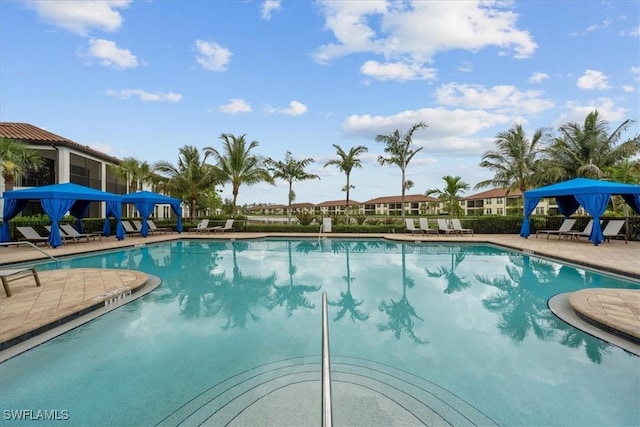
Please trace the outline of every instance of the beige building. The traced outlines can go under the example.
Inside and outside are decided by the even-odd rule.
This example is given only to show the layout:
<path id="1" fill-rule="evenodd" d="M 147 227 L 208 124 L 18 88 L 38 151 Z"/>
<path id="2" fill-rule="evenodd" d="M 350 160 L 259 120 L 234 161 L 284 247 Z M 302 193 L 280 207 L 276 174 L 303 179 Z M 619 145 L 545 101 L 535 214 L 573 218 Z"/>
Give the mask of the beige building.
<path id="1" fill-rule="evenodd" d="M 523 215 L 523 199 L 522 192 L 518 190 L 513 191 L 508 194 L 505 188 L 496 188 L 469 196 L 462 198 L 460 201 L 461 206 L 464 210 L 466 215 L 470 216 L 489 215 Z M 536 207 L 533 214 L 538 215 L 554 215 L 558 214 L 558 209 L 554 198 L 542 198 Z"/>
<path id="2" fill-rule="evenodd" d="M 366 201 L 362 203 L 362 207 L 364 215 L 385 215 L 392 216 L 396 215 L 400 216 L 402 213 L 402 196 L 383 196 Z M 428 215 L 437 214 L 439 209 L 441 209 L 441 202 L 435 198 L 423 195 L 405 195 L 405 199 L 404 208 L 405 214 L 412 215 Z"/>

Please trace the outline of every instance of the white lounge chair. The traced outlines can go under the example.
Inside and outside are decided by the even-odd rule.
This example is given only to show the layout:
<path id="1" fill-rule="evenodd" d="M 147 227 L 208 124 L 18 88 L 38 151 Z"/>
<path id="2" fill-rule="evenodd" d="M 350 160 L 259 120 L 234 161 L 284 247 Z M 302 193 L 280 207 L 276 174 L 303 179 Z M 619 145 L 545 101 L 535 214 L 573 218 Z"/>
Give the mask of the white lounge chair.
<path id="1" fill-rule="evenodd" d="M 212 227 L 206 230 L 216 232 L 220 232 L 224 233 L 226 231 L 235 231 L 233 227 L 234 220 L 232 219 L 227 219 L 227 220 L 224 226 L 220 226 Z"/>
<path id="2" fill-rule="evenodd" d="M 576 219 L 565 219 L 561 225 L 557 230 L 540 230 L 536 231 L 536 239 L 539 234 L 547 234 L 547 239 L 549 239 L 549 236 L 553 234 L 558 234 L 560 238 L 564 234 L 571 231 L 572 227 L 576 224 Z"/>
<path id="3" fill-rule="evenodd" d="M 25 277 L 32 276 L 34 277 L 37 287 L 41 286 L 41 281 L 40 283 L 39 277 L 35 268 L 18 268 L 16 269 L 0 269 L 0 279 L 4 288 L 7 297 L 11 297 L 12 293 L 8 283 Z"/>
<path id="4" fill-rule="evenodd" d="M 589 238 L 591 234 L 593 226 L 593 220 L 590 220 L 582 231 L 570 231 L 561 233 L 560 236 L 565 235 L 573 239 L 579 240 L 581 236 L 582 237 L 586 237 Z"/>
<path id="5" fill-rule="evenodd" d="M 209 220 L 210 219 L 203 219 L 196 225 L 198 226 L 189 229 L 189 232 L 195 231 L 196 232 L 208 231 L 207 228 L 208 228 Z"/>
<path id="6" fill-rule="evenodd" d="M 443 233 L 447 236 L 452 233 L 457 233 L 456 231 L 452 229 L 449 225 L 448 220 L 439 218 L 438 220 L 437 218 L 438 229 L 438 233 L 442 232 Z"/>
<path id="7" fill-rule="evenodd" d="M 428 234 L 432 233 L 438 235 L 438 230 L 430 227 L 429 220 L 428 218 L 419 218 L 419 227 L 424 233 Z"/>
<path id="8" fill-rule="evenodd" d="M 153 221 L 154 220 L 148 219 L 147 222 L 150 232 L 155 233 L 153 232 L 163 233 L 167 233 L 173 231 L 172 228 L 168 227 L 157 227 Z"/>
<path id="9" fill-rule="evenodd" d="M 409 218 L 405 218 L 405 223 L 406 229 L 405 227 L 405 232 L 411 232 L 412 234 L 417 233 L 423 234 L 425 232 L 421 229 L 415 227 L 414 220 Z"/>
<path id="10" fill-rule="evenodd" d="M 68 224 L 60 225 L 60 229 L 66 233 L 66 237 L 73 238 L 75 244 L 77 239 L 87 238 L 86 239 L 88 243 L 90 237 L 95 240 L 97 236 L 101 242 L 102 233 L 79 233 L 72 225 Z"/>
<path id="11" fill-rule="evenodd" d="M 609 242 L 611 238 L 617 238 L 622 237 L 627 245 L 628 241 L 626 233 L 620 233 L 625 224 L 625 220 L 610 220 L 603 231 L 603 235 L 606 241 Z"/>
<path id="12" fill-rule="evenodd" d="M 451 221 L 452 227 L 454 231 L 463 235 L 465 234 L 469 234 L 474 235 L 474 233 L 473 229 L 467 228 L 463 228 L 459 219 L 455 218 L 457 219 L 451 219 Z"/>
<path id="13" fill-rule="evenodd" d="M 125 220 L 121 220 L 121 223 L 127 235 L 140 235 L 141 231 L 134 229 L 132 225 L 129 221 Z"/>
<path id="14" fill-rule="evenodd" d="M 39 243 L 48 243 L 50 238 L 42 236 L 33 228 L 29 226 L 18 226 L 16 228 L 20 234 L 22 234 L 23 238 L 19 240 L 28 241 L 37 245 Z"/>

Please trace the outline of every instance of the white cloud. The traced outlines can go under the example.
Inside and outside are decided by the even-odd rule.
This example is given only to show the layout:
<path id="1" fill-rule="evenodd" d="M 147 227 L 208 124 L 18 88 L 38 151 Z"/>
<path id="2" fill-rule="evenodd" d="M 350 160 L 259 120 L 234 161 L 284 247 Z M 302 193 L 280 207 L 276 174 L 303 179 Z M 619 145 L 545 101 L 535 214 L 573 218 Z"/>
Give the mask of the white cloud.
<path id="1" fill-rule="evenodd" d="M 198 52 L 197 63 L 201 65 L 204 68 L 211 71 L 225 71 L 229 62 L 232 53 L 226 48 L 221 46 L 215 42 L 210 41 L 196 40 L 196 48 Z"/>
<path id="2" fill-rule="evenodd" d="M 120 48 L 112 41 L 101 39 L 90 39 L 88 49 L 83 55 L 89 58 L 98 60 L 102 66 L 119 69 L 134 68 L 138 66 L 138 62 L 136 56 L 132 54 L 129 50 Z"/>
<path id="3" fill-rule="evenodd" d="M 554 106 L 553 102 L 542 98 L 543 91 L 519 91 L 516 87 L 508 85 L 502 85 L 486 88 L 481 85 L 471 85 L 465 84 L 449 83 L 438 88 L 435 93 L 439 103 L 450 106 L 476 109 L 484 109 L 495 110 L 501 112 L 534 114 L 544 111 Z"/>
<path id="4" fill-rule="evenodd" d="M 585 104 L 574 102 L 567 103 L 566 110 L 552 125 L 557 128 L 568 122 L 574 122 L 582 124 L 589 113 L 597 109 L 599 117 L 617 126 L 618 124 L 628 118 L 628 110 L 618 106 L 619 104 L 610 98 L 601 98 Z"/>
<path id="5" fill-rule="evenodd" d="M 637 89 L 633 86 L 629 85 L 624 85 L 623 87 L 623 91 L 628 93 L 633 92 Z"/>
<path id="6" fill-rule="evenodd" d="M 108 89 L 104 92 L 109 96 L 113 96 L 122 99 L 128 99 L 132 97 L 138 97 L 141 101 L 148 102 L 178 102 L 182 99 L 182 95 L 171 92 L 164 93 L 160 92 L 152 92 L 154 93 L 147 92 L 141 89 L 124 89 L 120 90 Z"/>
<path id="7" fill-rule="evenodd" d="M 437 74 L 437 70 L 432 68 L 425 68 L 418 64 L 413 65 L 400 62 L 392 63 L 386 63 L 382 64 L 376 61 L 370 60 L 364 63 L 361 68 L 360 71 L 364 74 L 380 80 L 398 80 L 402 81 L 411 80 L 431 80 L 436 78 Z"/>
<path id="8" fill-rule="evenodd" d="M 279 10 L 281 7 L 280 0 L 265 0 L 263 3 L 261 13 L 261 18 L 265 20 L 270 20 L 272 12 Z"/>
<path id="9" fill-rule="evenodd" d="M 529 32 L 518 29 L 516 23 L 518 15 L 509 10 L 509 2 L 440 2 L 418 1 L 409 3 L 403 2 L 383 2 L 363 1 L 341 2 L 322 0 L 320 6 L 326 21 L 326 28 L 332 32 L 336 39 L 335 43 L 323 45 L 314 53 L 315 60 L 322 63 L 353 53 L 366 52 L 383 55 L 387 59 L 410 58 L 410 63 L 420 64 L 431 62 L 436 53 L 457 49 L 476 51 L 491 46 L 512 52 L 517 59 L 531 56 L 537 47 Z"/>
<path id="10" fill-rule="evenodd" d="M 608 89 L 611 87 L 608 83 L 608 77 L 603 74 L 602 72 L 588 69 L 585 72 L 583 76 L 579 77 L 577 81 L 577 85 L 580 89 L 585 90 L 595 90 L 593 89 L 602 90 Z"/>
<path id="11" fill-rule="evenodd" d="M 295 100 L 290 102 L 288 108 L 278 109 L 274 107 L 270 106 L 265 107 L 264 111 L 269 114 L 277 113 L 282 114 L 293 116 L 297 116 L 305 114 L 308 110 L 307 106 Z"/>
<path id="12" fill-rule="evenodd" d="M 529 79 L 529 83 L 533 84 L 537 83 L 541 83 L 543 80 L 547 80 L 551 77 L 548 74 L 540 72 L 534 72 L 530 78 Z"/>
<path id="13" fill-rule="evenodd" d="M 247 113 L 252 111 L 252 107 L 246 102 L 242 99 L 236 98 L 231 98 L 228 103 L 219 107 L 220 110 L 226 113 L 235 114 L 243 113 Z"/>
<path id="14" fill-rule="evenodd" d="M 640 67 L 631 67 L 629 71 L 633 76 L 634 76 L 635 80 L 640 80 Z"/>
<path id="15" fill-rule="evenodd" d="M 605 19 L 604 19 L 602 23 L 589 26 L 586 30 L 588 32 L 598 31 L 598 30 L 606 28 L 610 26 L 613 22 L 613 20 L 609 18 Z"/>
<path id="16" fill-rule="evenodd" d="M 473 71 L 474 68 L 472 63 L 468 61 L 466 61 L 464 62 L 458 66 L 458 70 L 462 72 L 468 73 Z"/>
<path id="17" fill-rule="evenodd" d="M 131 0 L 95 0 L 91 1 L 63 0 L 58 0 L 54 1 L 27 1 L 28 6 L 35 10 L 42 19 L 58 27 L 63 28 L 74 33 L 85 37 L 91 29 L 97 29 L 110 32 L 117 31 L 121 26 L 123 21 L 122 17 L 117 9 L 122 9 L 128 6 Z"/>

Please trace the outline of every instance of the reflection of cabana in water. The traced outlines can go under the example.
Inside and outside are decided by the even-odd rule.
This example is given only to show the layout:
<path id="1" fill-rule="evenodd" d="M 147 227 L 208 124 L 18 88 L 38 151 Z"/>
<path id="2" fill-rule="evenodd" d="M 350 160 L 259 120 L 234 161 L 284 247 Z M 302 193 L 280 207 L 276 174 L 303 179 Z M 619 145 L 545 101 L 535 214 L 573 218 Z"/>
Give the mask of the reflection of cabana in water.
<path id="1" fill-rule="evenodd" d="M 596 246 L 604 240 L 600 220 L 608 205 L 612 195 L 621 195 L 627 204 L 636 212 L 640 214 L 640 185 L 636 185 L 580 178 L 570 180 L 524 192 L 524 219 L 521 229 L 520 236 L 527 238 L 530 234 L 530 226 L 529 217 L 537 205 L 540 199 L 546 197 L 555 197 L 560 211 L 565 217 L 569 217 L 581 206 L 592 216 L 594 220 L 590 239 Z"/>
<path id="2" fill-rule="evenodd" d="M 118 195 L 71 183 L 63 183 L 20 190 L 6 191 L 2 194 L 5 200 L 3 212 L 3 224 L 0 230 L 0 242 L 10 241 L 9 221 L 20 213 L 30 200 L 40 200 L 43 210 L 52 219 L 51 232 L 49 236 L 49 245 L 54 248 L 60 246 L 62 242 L 58 224 L 67 212 L 77 218 L 76 229 L 82 233 L 82 219 L 86 213 L 91 202 L 96 201 L 106 201 L 107 217 L 114 216 L 118 224 L 120 224 L 121 197 Z M 121 224 L 115 233 L 119 241 L 125 237 Z"/>
<path id="3" fill-rule="evenodd" d="M 149 229 L 147 221 L 152 213 L 156 204 L 169 204 L 177 218 L 177 231 L 182 233 L 182 217 L 181 204 L 180 200 L 156 193 L 147 191 L 141 191 L 122 196 L 122 203 L 127 203 L 134 204 L 139 213 L 142 218 L 142 226 L 141 235 L 145 237 L 149 234 Z"/>

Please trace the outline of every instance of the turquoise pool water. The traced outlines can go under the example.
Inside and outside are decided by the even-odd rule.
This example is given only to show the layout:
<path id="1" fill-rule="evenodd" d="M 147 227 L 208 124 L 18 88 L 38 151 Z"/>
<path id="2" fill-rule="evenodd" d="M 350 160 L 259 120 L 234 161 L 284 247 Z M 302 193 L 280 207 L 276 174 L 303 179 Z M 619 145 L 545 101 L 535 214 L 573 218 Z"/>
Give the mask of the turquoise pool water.
<path id="1" fill-rule="evenodd" d="M 3 425 L 31 424 L 10 419 L 6 410 L 58 411 L 64 425 L 121 425 L 274 424 L 276 415 L 292 420 L 290 425 L 320 424 L 320 293 L 328 293 L 335 425 L 363 425 L 362 413 L 376 414 L 379 425 L 447 423 L 457 425 L 637 425 L 640 414 L 640 358 L 579 331 L 556 318 L 547 307 L 547 300 L 555 294 L 592 287 L 640 288 L 640 284 L 495 247 L 479 245 L 405 244 L 380 241 L 310 240 L 263 240 L 242 242 L 179 241 L 78 258 L 63 262 L 63 267 L 123 268 L 140 270 L 163 278 L 163 284 L 150 294 L 10 360 L 0 364 L 0 393 Z"/>

